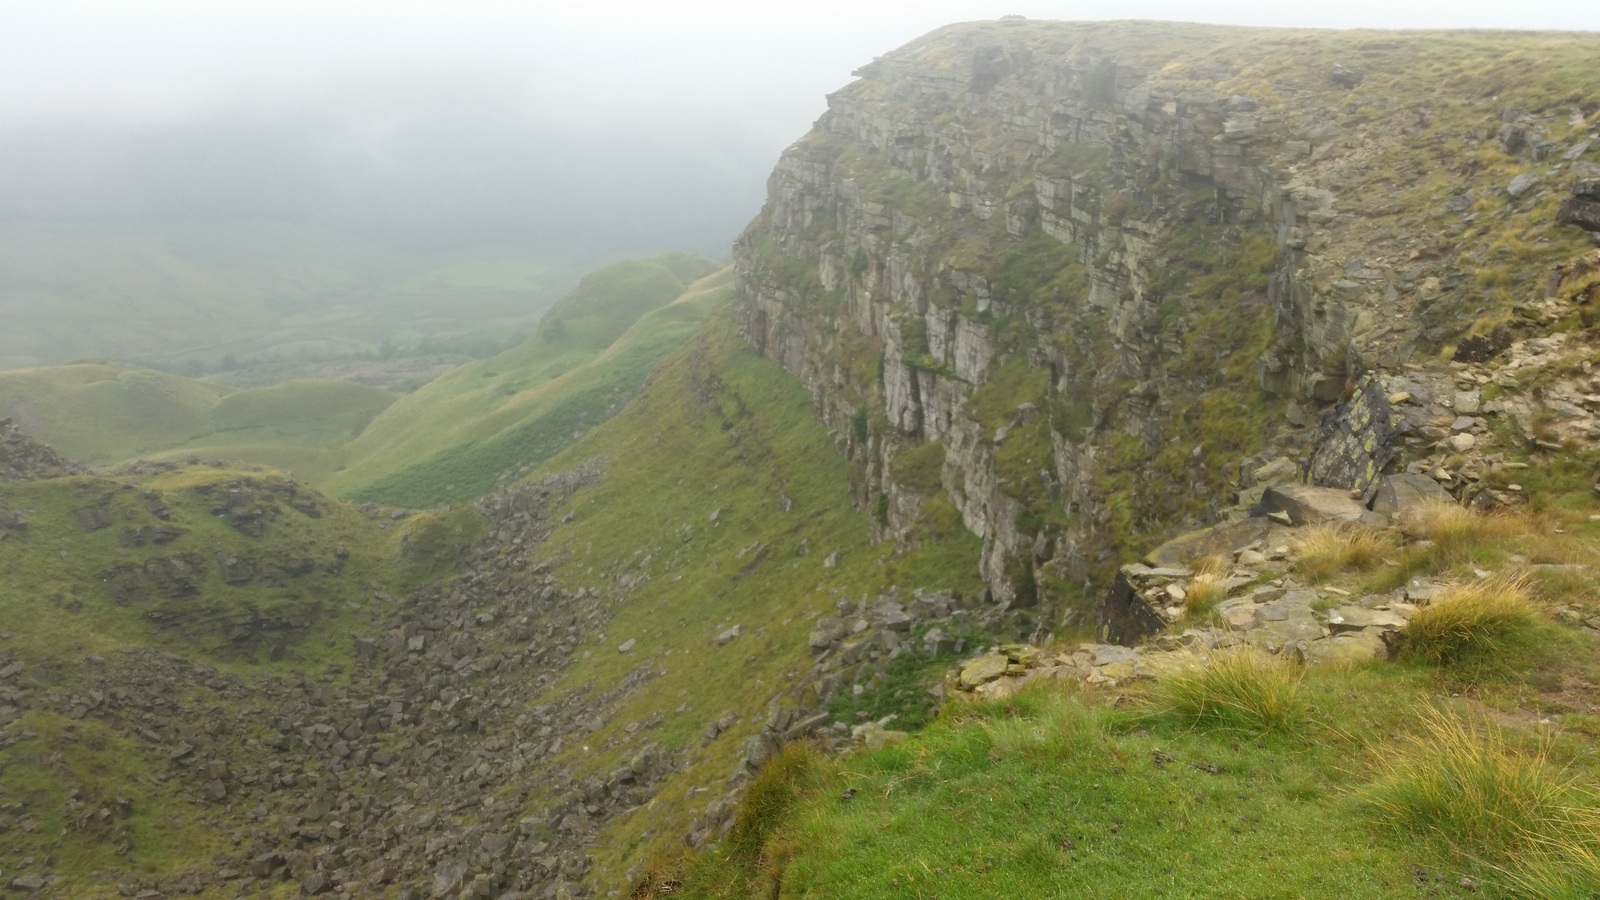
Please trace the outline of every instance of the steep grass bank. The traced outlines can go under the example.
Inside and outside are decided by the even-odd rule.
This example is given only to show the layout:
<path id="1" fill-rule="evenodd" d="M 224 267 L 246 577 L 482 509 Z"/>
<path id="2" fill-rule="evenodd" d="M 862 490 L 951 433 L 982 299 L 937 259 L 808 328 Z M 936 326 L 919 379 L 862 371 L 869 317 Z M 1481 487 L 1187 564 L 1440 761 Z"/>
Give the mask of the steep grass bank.
<path id="1" fill-rule="evenodd" d="M 524 474 L 572 443 L 576 437 L 616 414 L 637 392 L 654 366 L 689 339 L 712 309 L 731 295 L 730 273 L 725 271 L 696 281 L 668 304 L 644 313 L 600 353 L 582 364 L 573 361 L 589 351 L 572 350 L 555 359 L 530 353 L 520 361 L 495 358 L 504 378 L 524 374 L 532 386 L 507 385 L 495 390 L 500 401 L 453 434 L 433 435 L 433 441 L 467 437 L 351 492 L 353 499 L 414 507 L 422 507 L 480 497 L 505 480 Z M 351 471 L 369 471 L 400 459 L 393 448 L 381 448 L 371 457 L 351 463 Z M 447 404 L 418 414 L 443 417 L 420 420 L 427 425 L 443 425 L 460 413 Z M 573 366 L 544 381 L 521 365 L 554 371 L 569 363 Z M 343 452 L 354 458 L 369 443 L 358 439 L 357 445 Z M 375 427 L 385 429 L 389 423 L 381 418 Z M 472 399 L 463 397 L 460 402 L 471 407 Z M 349 471 L 340 473 L 335 480 L 349 477 Z"/>
<path id="2" fill-rule="evenodd" d="M 818 617 L 835 614 L 835 603 L 928 585 L 975 592 L 978 540 L 958 528 L 930 536 L 914 551 L 870 543 L 870 515 L 851 504 L 852 466 L 833 449 L 833 438 L 811 416 L 809 395 L 798 383 L 737 340 L 727 317 L 716 317 L 661 369 L 627 409 L 542 467 L 555 472 L 597 459 L 606 476 L 572 498 L 569 522 L 540 554 L 559 566 L 563 582 L 593 590 L 601 597 L 602 631 L 552 691 L 552 698 L 571 691 L 590 698 L 606 723 L 558 760 L 580 772 L 611 772 L 647 742 L 666 748 L 681 759 L 680 770 L 658 789 L 656 802 L 619 818 L 600 835 L 592 878 L 598 886 L 621 887 L 637 860 L 681 845 L 696 816 L 722 795 L 725 781 L 740 762 L 744 740 L 761 731 L 771 700 L 787 707 L 808 699 L 798 685 L 812 664 L 806 638 Z M 726 715 L 727 726 L 709 733 L 705 725 Z M 737 627 L 737 637 L 717 639 Z"/>
<path id="3" fill-rule="evenodd" d="M 539 329 L 528 341 L 497 356 L 463 365 L 404 397 L 344 447 L 342 467 L 325 478 L 324 487 L 337 493 L 402 496 L 421 505 L 459 498 L 464 485 L 447 488 L 453 476 L 483 470 L 489 483 L 477 491 L 480 495 L 518 454 L 532 450 L 502 433 L 539 415 L 556 415 L 552 425 L 566 436 L 544 456 L 569 440 L 579 411 L 587 412 L 592 427 L 601 412 L 628 393 L 648 367 L 689 334 L 680 315 L 703 312 L 703 305 L 689 302 L 687 310 L 644 321 L 644 317 L 691 293 L 698 295 L 722 288 L 722 281 L 693 284 L 717 270 L 715 263 L 685 254 L 670 254 L 652 259 L 624 261 L 592 273 L 542 319 Z M 445 452 L 498 439 L 520 447 L 509 452 L 504 447 L 472 451 L 478 456 L 467 468 L 435 457 Z M 576 408 L 559 409 L 561 403 L 576 394 L 589 394 Z M 603 363 L 600 358 L 631 332 L 632 338 Z M 571 375 L 571 393 L 553 382 Z M 409 476 L 396 475 L 420 463 L 426 468 Z M 577 371 L 596 363 L 602 364 L 585 372 Z M 660 325 L 665 333 L 651 334 Z"/>

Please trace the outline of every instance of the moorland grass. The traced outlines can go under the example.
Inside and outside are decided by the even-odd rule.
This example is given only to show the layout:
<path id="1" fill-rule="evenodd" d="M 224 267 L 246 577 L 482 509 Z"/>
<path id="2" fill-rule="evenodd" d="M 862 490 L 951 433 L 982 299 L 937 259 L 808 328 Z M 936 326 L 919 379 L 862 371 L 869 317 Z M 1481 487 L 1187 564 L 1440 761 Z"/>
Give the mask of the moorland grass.
<path id="1" fill-rule="evenodd" d="M 1482 677 L 1519 669 L 1530 652 L 1540 643 L 1543 620 L 1525 579 L 1500 577 L 1451 584 L 1428 606 L 1415 613 L 1402 631 L 1399 658 L 1453 669 L 1471 677 Z"/>
<path id="2" fill-rule="evenodd" d="M 1420 728 L 1398 746 L 1378 749 L 1380 776 L 1361 793 L 1386 822 L 1414 833 L 1436 833 L 1460 852 L 1478 859 L 1499 872 L 1515 894 L 1544 898 L 1596 897 L 1600 885 L 1600 796 L 1578 786 L 1579 776 L 1554 763 L 1544 743 L 1525 748 L 1511 746 L 1500 727 L 1431 706 L 1425 709 Z"/>
<path id="3" fill-rule="evenodd" d="M 1279 657 L 1266 655 L 1251 648 L 1216 651 L 1195 664 L 1175 671 L 1158 680 L 1154 692 L 1156 712 L 1200 726 L 1237 730 L 1247 733 L 1288 732 L 1305 723 L 1309 711 L 1299 691 L 1303 671 Z"/>
<path id="4" fill-rule="evenodd" d="M 1436 887 L 1416 881 L 1413 870 L 1449 859 L 1447 843 L 1435 835 L 1372 834 L 1368 808 L 1351 797 L 1367 775 L 1349 762 L 1367 737 L 1400 729 L 1409 719 L 1402 684 L 1376 673 L 1327 674 L 1319 692 L 1341 716 L 1360 723 L 1359 735 L 1310 723 L 1297 732 L 1251 737 L 1231 728 L 1200 727 L 1184 717 L 1149 714 L 1152 707 L 1054 683 L 1039 683 L 1003 700 L 952 704 L 937 724 L 894 747 L 815 761 L 798 780 L 790 812 L 755 854 L 712 850 L 658 866 L 643 897 L 825 896 L 830 898 L 1048 896 L 1321 897 L 1425 897 Z M 1454 871 L 1485 880 L 1494 870 L 1458 860 Z"/>
<path id="5" fill-rule="evenodd" d="M 1396 551 L 1392 534 L 1369 527 L 1324 523 L 1297 530 L 1292 543 L 1295 571 L 1313 583 L 1320 583 L 1340 574 L 1368 569 Z"/>

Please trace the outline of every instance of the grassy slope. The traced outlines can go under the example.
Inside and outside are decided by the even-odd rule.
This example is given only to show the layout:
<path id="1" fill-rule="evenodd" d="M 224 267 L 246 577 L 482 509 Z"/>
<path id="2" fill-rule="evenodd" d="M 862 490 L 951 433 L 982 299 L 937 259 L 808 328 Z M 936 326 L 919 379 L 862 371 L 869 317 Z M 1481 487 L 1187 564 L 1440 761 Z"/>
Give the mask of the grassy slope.
<path id="1" fill-rule="evenodd" d="M 1348 670 L 1312 670 L 1300 681 L 1298 714 L 1271 730 L 1178 715 L 1165 681 L 1108 692 L 1048 684 L 1005 701 L 948 705 L 938 723 L 898 747 L 828 759 L 800 748 L 769 765 L 724 849 L 658 868 L 655 895 L 703 897 L 985 897 L 1016 892 L 1079 897 L 1183 896 L 1202 897 L 1592 897 L 1600 887 L 1600 759 L 1593 685 L 1600 681 L 1600 639 L 1545 620 L 1536 604 L 1527 622 L 1460 625 L 1460 633 L 1483 636 L 1484 656 L 1440 662 L 1422 651 Z M 1358 556 L 1299 549 L 1293 575 L 1357 596 L 1418 578 L 1484 587 L 1481 570 L 1503 573 L 1541 605 L 1595 610 L 1600 581 L 1600 503 L 1579 483 L 1530 518 L 1508 515 L 1477 517 L 1450 505 L 1407 526 L 1408 544 L 1393 532 L 1373 532 L 1383 552 Z M 1459 777 L 1464 790 L 1411 788 L 1414 775 Z M 1525 472 L 1551 478 L 1548 462 L 1537 462 Z M 1364 533 L 1331 531 L 1347 547 Z M 1212 714 L 1225 719 L 1229 708 L 1212 698 Z M 1424 640 L 1425 631 L 1411 629 L 1408 648 Z"/>
<path id="2" fill-rule="evenodd" d="M 627 357 L 643 361 L 646 368 L 665 352 L 641 318 L 683 296 L 692 283 L 714 272 L 714 263 L 680 253 L 618 263 L 587 275 L 577 289 L 547 314 L 532 339 L 497 356 L 461 366 L 399 401 L 347 446 L 345 467 L 325 479 L 328 490 L 351 494 L 453 447 L 491 439 L 511 426 L 558 404 L 567 383 L 580 391 L 593 391 L 607 378 L 607 371 L 573 372 L 595 361 L 637 324 L 632 345 L 623 345 L 607 364 L 620 365 Z M 681 311 L 649 320 L 682 340 Z M 570 381 L 540 392 L 540 387 L 570 373 Z M 406 497 L 407 501 L 440 502 L 450 496 Z M 725 286 L 724 280 L 702 283 L 696 291 Z M 430 474 L 401 482 L 432 480 Z M 489 473 L 489 488 L 499 470 Z M 395 493 L 391 483 L 382 493 Z M 615 382 L 622 388 L 627 377 Z"/>
<path id="3" fill-rule="evenodd" d="M 407 255 L 339 233 L 269 222 L 97 226 L 15 223 L 0 227 L 0 284 L 13 305 L 0 346 L 0 367 L 35 366 L 86 357 L 218 361 L 224 354 L 291 353 L 304 348 L 322 351 L 369 351 L 386 338 L 402 344 L 421 337 L 478 334 L 502 336 L 507 328 L 529 328 L 538 312 L 578 274 L 571 266 L 516 251 L 487 248 L 431 256 Z"/>
<path id="4" fill-rule="evenodd" d="M 560 471 L 588 459 L 599 459 L 607 476 L 569 503 L 575 521 L 558 530 L 542 553 L 562 565 L 564 581 L 612 593 L 623 571 L 647 579 L 611 609 L 611 622 L 554 690 L 601 697 L 637 666 L 650 665 L 660 673 L 633 692 L 604 727 L 562 759 L 586 772 L 612 771 L 648 740 L 681 753 L 686 766 L 665 784 L 657 802 L 621 820 L 602 835 L 597 847 L 598 883 L 623 885 L 629 863 L 673 849 L 740 759 L 739 743 L 761 727 L 769 698 L 785 693 L 811 664 L 806 638 L 817 615 L 831 614 L 836 601 L 871 597 L 896 584 L 905 592 L 922 585 L 974 590 L 978 541 L 958 528 L 927 536 L 921 549 L 909 553 L 871 545 L 868 514 L 850 507 L 851 470 L 811 415 L 809 394 L 774 363 L 756 356 L 735 337 L 729 316 L 714 316 L 697 336 L 661 368 L 629 407 L 544 466 L 542 471 Z M 740 723 L 708 745 L 701 742 L 705 723 L 727 711 L 737 712 Z M 661 728 L 629 734 L 626 725 L 665 713 Z M 737 624 L 745 633 L 723 648 L 713 638 Z M 616 647 L 631 637 L 639 643 L 626 657 Z M 843 551 L 836 568 L 824 564 L 833 551 Z M 714 792 L 688 796 L 701 787 Z"/>
<path id="5" fill-rule="evenodd" d="M 275 464 L 279 457 L 293 457 L 292 448 L 329 446 L 346 440 L 395 400 L 390 392 L 349 382 L 307 379 L 243 391 L 164 373 L 112 363 L 86 363 L 74 365 L 0 372 L 0 415 L 14 416 L 28 431 L 70 457 L 93 465 L 176 449 Z M 250 453 L 227 452 L 245 446 L 256 448 Z"/>
<path id="6" fill-rule="evenodd" d="M 879 752 L 813 761 L 801 771 L 759 849 L 768 863 L 762 868 L 731 856 L 701 858 L 690 868 L 685 896 L 780 896 L 763 888 L 781 871 L 781 896 L 847 898 L 910 897 L 972 898 L 1015 894 L 1082 897 L 1420 897 L 1473 895 L 1459 886 L 1460 863 L 1431 874 L 1449 856 L 1443 842 L 1375 828 L 1375 818 L 1356 793 L 1380 770 L 1373 744 L 1417 728 L 1414 698 L 1426 688 L 1416 673 L 1369 671 L 1316 678 L 1306 688 L 1317 721 L 1292 734 L 1256 736 L 1235 730 L 1200 727 L 1139 702 L 1122 704 L 1047 688 L 1004 701 L 955 708 L 937 725 L 908 742 Z"/>
<path id="7" fill-rule="evenodd" d="M 193 489 L 247 478 L 283 482 L 277 473 L 193 467 L 143 480 L 135 490 L 119 479 L 82 477 L 0 485 L 0 502 L 28 518 L 27 538 L 0 540 L 0 650 L 12 652 L 28 673 L 39 671 L 65 675 L 69 689 L 79 659 L 148 647 L 211 663 L 245 676 L 280 676 L 294 680 L 301 672 L 349 662 L 351 639 L 375 590 L 399 591 L 418 579 L 439 574 L 420 563 L 401 562 L 401 541 L 427 524 L 422 518 L 399 527 L 370 520 L 349 506 L 318 498 L 322 516 L 314 518 L 286 506 L 261 539 L 244 536 L 212 513 L 213 501 Z M 0 751 L 0 804 L 25 798 L 39 828 L 0 830 L 0 860 L 50 857 L 58 871 L 81 873 L 116 868 L 152 874 L 180 869 L 211 856 L 228 830 L 204 821 L 205 812 L 187 799 L 194 786 L 171 778 L 165 751 L 126 740 L 97 720 L 74 721 L 48 708 L 34 708 L 21 722 L 40 737 Z M 270 661 L 267 644 L 279 639 L 269 634 L 256 642 L 236 643 L 202 625 L 161 630 L 144 615 L 153 609 L 212 610 L 211 620 L 252 610 L 316 610 L 313 624 L 292 640 L 282 660 Z M 114 602 L 100 576 L 104 571 L 177 554 L 194 554 L 207 569 L 199 595 L 177 601 Z M 132 801 L 131 852 L 122 857 L 114 844 L 66 823 L 67 788 L 76 787 L 87 797 L 125 797 Z M 215 561 L 219 554 L 268 557 L 278 553 L 316 560 L 319 569 L 280 586 L 226 584 Z M 119 537 L 125 528 L 164 525 L 179 527 L 185 534 L 165 546 L 124 547 Z M 85 534 L 73 512 L 108 495 L 112 526 Z M 139 496 L 149 490 L 160 491 L 171 513 L 168 523 L 155 519 Z M 326 568 L 340 546 L 350 555 L 337 574 Z M 260 749 L 241 748 L 239 761 Z"/>
<path id="8" fill-rule="evenodd" d="M 467 499 L 489 492 L 503 472 L 525 472 L 619 409 L 638 388 L 652 366 L 686 340 L 711 308 L 731 291 L 731 271 L 714 272 L 714 263 L 685 254 L 670 254 L 650 260 L 626 261 L 598 271 L 548 315 L 535 338 L 494 358 L 465 365 L 400 401 L 386 391 L 342 381 L 303 379 L 245 391 L 115 363 L 90 363 L 0 372 L 0 415 L 12 414 L 32 433 L 72 457 L 94 465 L 144 456 L 180 457 L 190 454 L 278 466 L 332 488 L 354 491 L 358 497 L 421 507 Z"/>

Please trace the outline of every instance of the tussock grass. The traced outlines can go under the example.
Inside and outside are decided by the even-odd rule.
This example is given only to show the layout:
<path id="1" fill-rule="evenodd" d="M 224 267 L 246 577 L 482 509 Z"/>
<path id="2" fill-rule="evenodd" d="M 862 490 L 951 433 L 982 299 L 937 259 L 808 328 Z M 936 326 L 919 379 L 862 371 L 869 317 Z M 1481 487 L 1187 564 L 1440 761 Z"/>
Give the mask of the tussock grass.
<path id="1" fill-rule="evenodd" d="M 1157 711 L 1191 721 L 1195 724 L 1257 732 L 1292 730 L 1306 721 L 1308 709 L 1299 692 L 1302 673 L 1286 661 L 1245 648 L 1215 653 L 1202 664 L 1176 672 L 1158 682 L 1155 691 Z"/>
<path id="2" fill-rule="evenodd" d="M 1195 574 L 1187 586 L 1184 607 L 1185 620 L 1200 621 L 1210 617 L 1219 603 L 1227 597 L 1226 580 L 1229 574 L 1230 562 L 1227 558 L 1219 556 L 1207 556 L 1194 563 Z"/>
<path id="3" fill-rule="evenodd" d="M 1400 658 L 1489 674 L 1509 668 L 1537 643 L 1541 617 L 1525 577 L 1488 579 L 1452 585 L 1431 605 L 1414 615 L 1403 631 Z"/>
<path id="4" fill-rule="evenodd" d="M 1521 753 L 1508 747 L 1500 730 L 1491 724 L 1468 720 L 1430 705 L 1423 712 L 1420 729 L 1396 751 L 1380 751 L 1382 775 L 1365 791 L 1365 797 L 1387 821 L 1417 832 L 1435 832 L 1467 850 L 1505 852 L 1515 850 L 1528 834 L 1542 833 L 1554 816 L 1569 806 L 1571 782 L 1549 763 L 1543 750 Z"/>
<path id="5" fill-rule="evenodd" d="M 1201 574 L 1192 579 L 1189 585 L 1185 601 L 1185 615 L 1190 619 L 1204 618 L 1214 612 L 1218 604 L 1228 596 L 1225 584 L 1226 575 L 1209 575 Z"/>
<path id="6" fill-rule="evenodd" d="M 1293 545 L 1298 572 L 1313 583 L 1319 583 L 1343 572 L 1370 568 L 1395 551 L 1389 534 L 1366 526 L 1354 526 L 1326 523 L 1303 529 L 1296 535 Z"/>
<path id="7" fill-rule="evenodd" d="M 1555 817 L 1551 827 L 1540 833 L 1528 835 L 1532 848 L 1519 855 L 1505 871 L 1506 879 L 1513 888 L 1530 896 L 1555 900 L 1582 900 L 1600 895 L 1600 809 L 1596 808 L 1599 799 L 1590 794 L 1582 798 L 1586 806 L 1562 810 Z"/>
<path id="8" fill-rule="evenodd" d="M 1508 547 L 1541 537 L 1527 517 L 1510 514 L 1479 514 L 1459 505 L 1441 502 L 1422 506 L 1409 513 L 1401 524 L 1404 533 L 1415 540 L 1430 542 L 1423 547 L 1431 567 L 1439 569 L 1489 560 Z"/>

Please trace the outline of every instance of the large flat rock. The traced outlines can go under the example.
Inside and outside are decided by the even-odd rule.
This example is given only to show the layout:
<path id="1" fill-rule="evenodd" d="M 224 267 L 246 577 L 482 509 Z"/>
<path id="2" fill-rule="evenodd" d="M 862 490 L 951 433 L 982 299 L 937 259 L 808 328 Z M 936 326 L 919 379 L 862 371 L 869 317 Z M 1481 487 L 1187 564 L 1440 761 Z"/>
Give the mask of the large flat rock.
<path id="1" fill-rule="evenodd" d="M 1277 512 L 1286 514 L 1294 526 L 1314 525 L 1328 522 L 1349 523 L 1360 521 L 1367 511 L 1359 500 L 1351 498 L 1348 490 L 1295 484 L 1274 486 L 1264 493 L 1260 504 L 1254 512 L 1264 516 Z"/>

